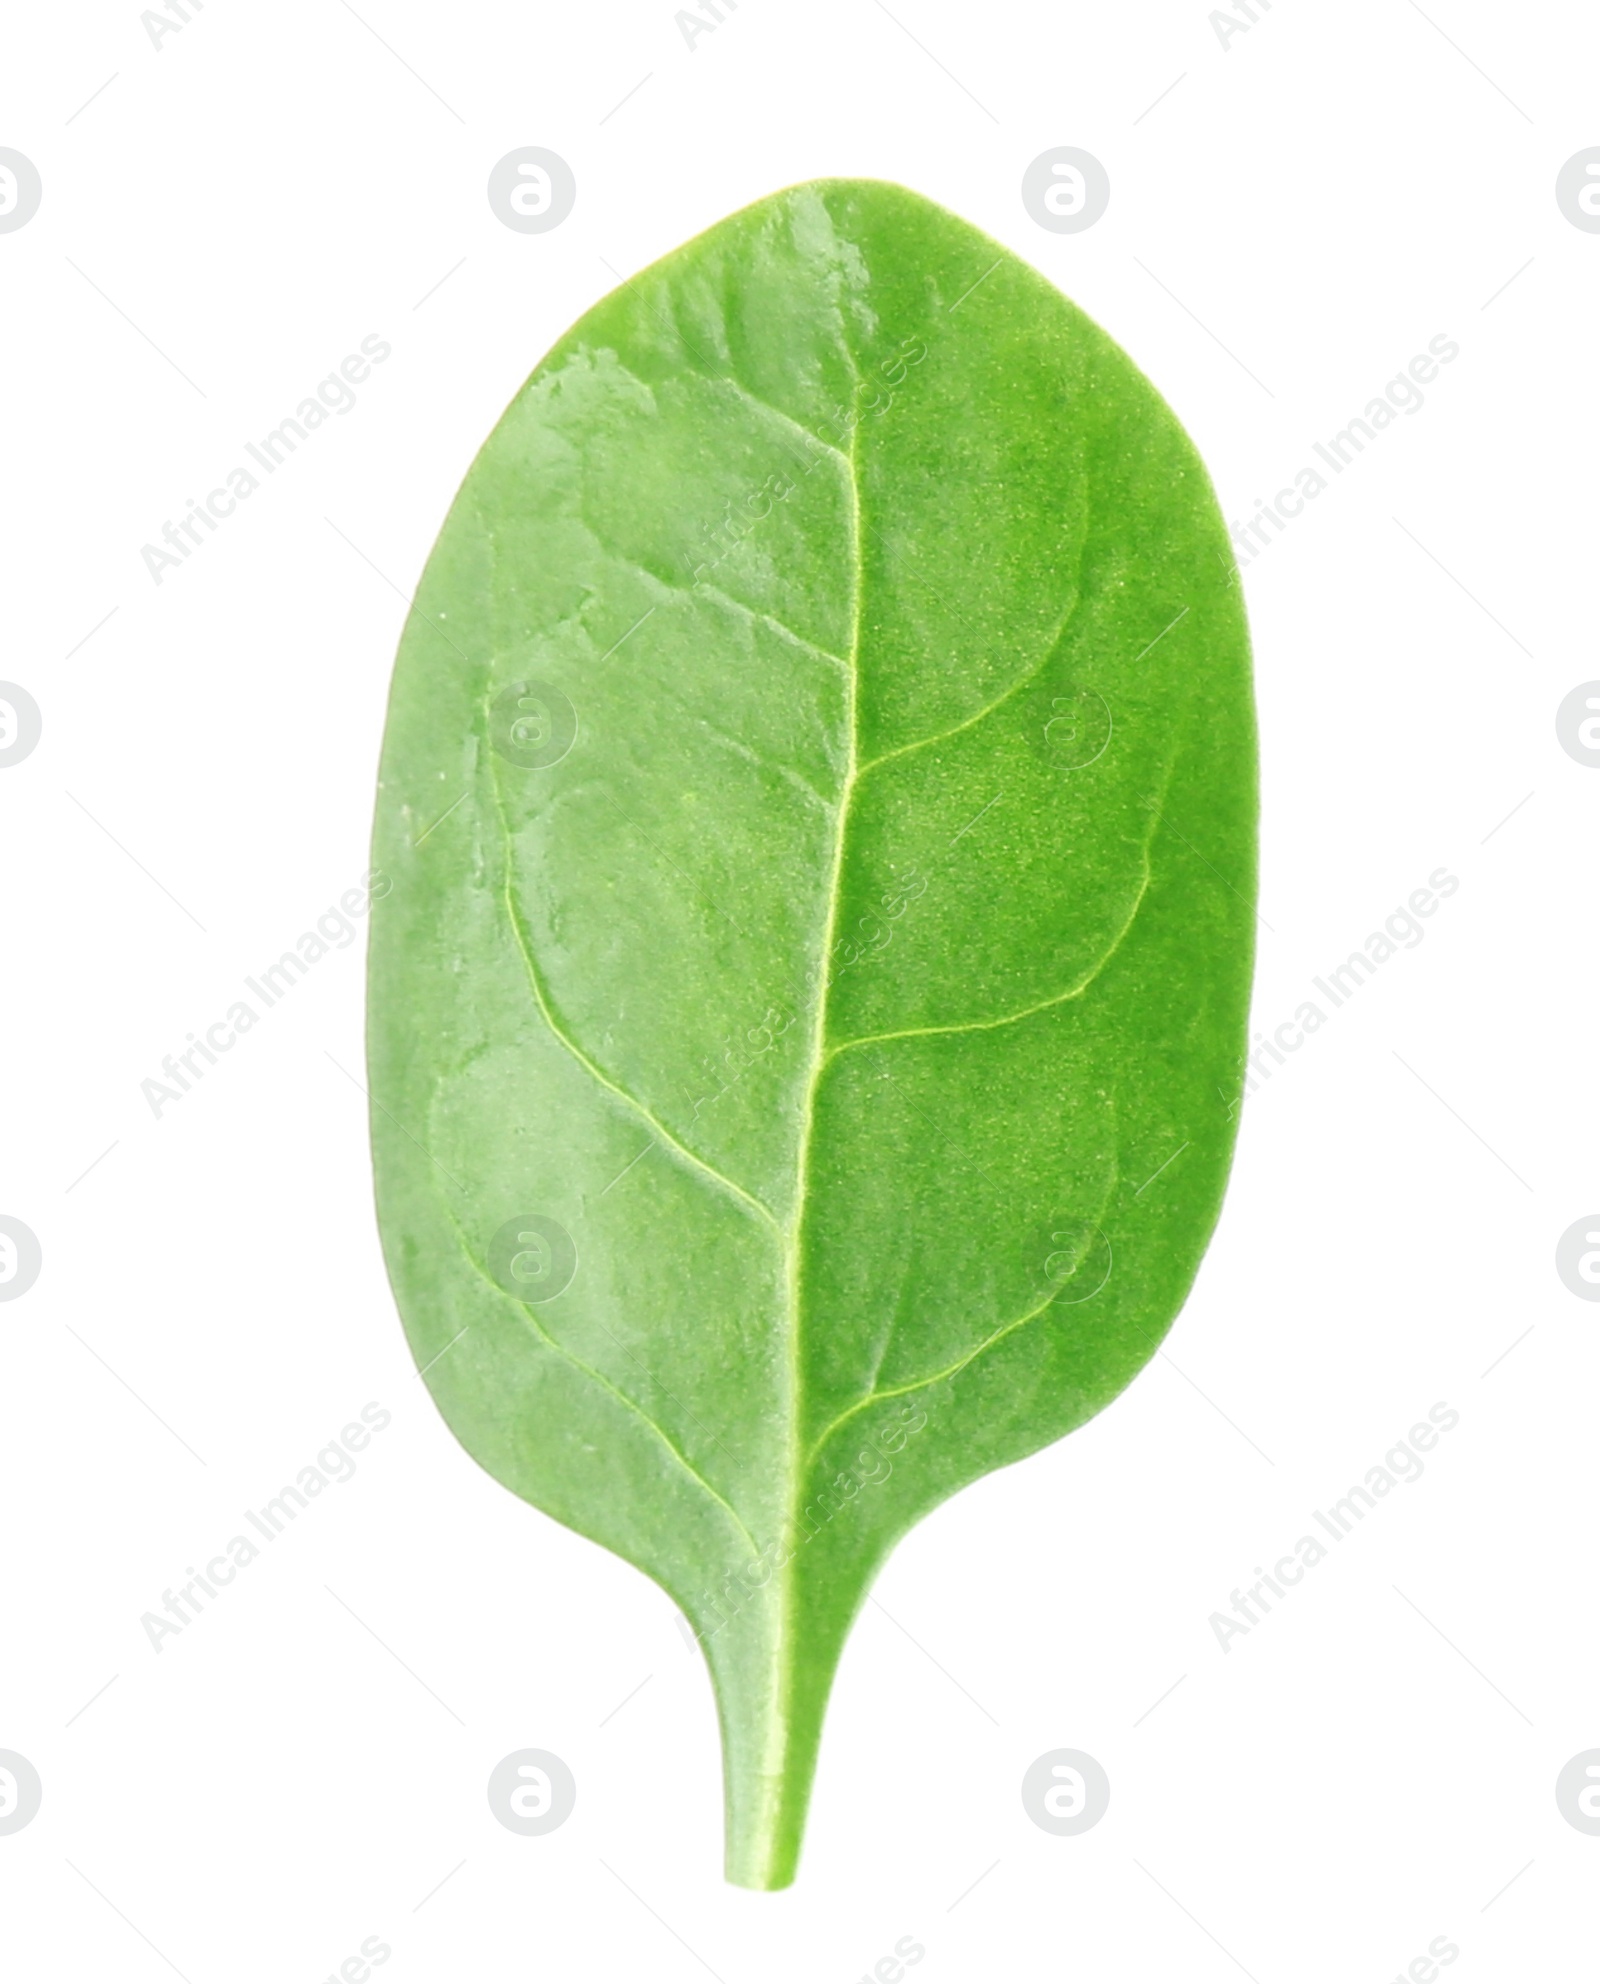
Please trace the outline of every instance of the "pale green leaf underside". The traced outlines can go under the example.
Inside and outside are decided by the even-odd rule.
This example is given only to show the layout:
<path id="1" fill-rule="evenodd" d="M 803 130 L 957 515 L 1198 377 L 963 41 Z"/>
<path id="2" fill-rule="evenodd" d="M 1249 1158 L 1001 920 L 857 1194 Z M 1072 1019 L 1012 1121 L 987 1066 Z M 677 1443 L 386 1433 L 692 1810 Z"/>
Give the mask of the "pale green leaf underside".
<path id="1" fill-rule="evenodd" d="M 724 1718 L 733 1877 L 770 1886 L 791 1872 L 822 1705 L 844 1632 L 893 1539 L 959 1486 L 1058 1437 L 1106 1404 L 1148 1358 L 1184 1296 L 1215 1218 L 1230 1155 L 1251 960 L 1255 795 L 1247 646 L 1230 552 L 1203 469 L 1168 410 L 1120 351 L 1021 261 L 916 195 L 874 182 L 817 182 L 739 213 L 602 301 L 537 368 L 473 466 L 430 560 L 396 664 L 376 828 L 376 859 L 394 885 L 373 911 L 370 1049 L 380 1219 L 392 1278 L 417 1360 L 456 1435 L 498 1480 L 657 1577 L 705 1636 Z M 491 1256 L 497 1234 L 531 1214 L 570 1234 L 577 1266 L 551 1300 L 520 1300 Z M 525 681 L 538 709 L 576 719 L 566 754 L 531 766 L 504 754 L 506 692 Z"/>

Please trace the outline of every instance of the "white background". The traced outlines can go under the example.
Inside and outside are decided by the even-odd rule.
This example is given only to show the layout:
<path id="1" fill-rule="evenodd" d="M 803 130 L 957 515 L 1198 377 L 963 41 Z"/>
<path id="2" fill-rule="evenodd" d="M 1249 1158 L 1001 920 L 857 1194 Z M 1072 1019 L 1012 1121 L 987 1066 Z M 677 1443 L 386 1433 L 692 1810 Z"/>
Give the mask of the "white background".
<path id="1" fill-rule="evenodd" d="M 1599 1843 L 1562 1820 L 1555 1773 L 1599 1738 L 1594 1535 L 1599 1316 L 1556 1277 L 1556 1239 L 1595 1206 L 1593 847 L 1600 778 L 1557 746 L 1558 702 L 1599 671 L 1594 620 L 1595 298 L 1600 242 L 1557 211 L 1556 170 L 1599 137 L 1600 24 L 1586 8 L 1278 2 L 1223 47 L 1202 3 L 1059 9 L 914 0 L 748 0 L 689 50 L 667 0 L 585 7 L 213 0 L 155 49 L 133 3 L 21 9 L 8 26 L 0 131 L 44 176 L 38 217 L 0 241 L 5 406 L 3 666 L 42 706 L 43 744 L 0 778 L 5 841 L 7 1114 L 0 1206 L 41 1236 L 39 1283 L 0 1312 L 1 1740 L 40 1770 L 43 1811 L 0 1845 L 7 1972 L 20 1978 L 316 1984 L 376 1934 L 393 1979 L 857 1980 L 908 1934 L 927 1948 L 917 1979 L 1389 1980 L 1445 1935 L 1459 1980 L 1589 1975 Z M 362 875 L 388 670 L 411 588 L 466 463 L 541 352 L 599 294 L 730 210 L 798 178 L 855 173 L 898 179 L 962 213 L 1043 269 L 1128 348 L 1192 431 L 1232 518 L 1278 488 L 1440 332 L 1461 357 L 1244 575 L 1258 664 L 1265 793 L 1258 1024 L 1275 1024 L 1441 864 L 1461 882 L 1425 930 L 1249 1101 L 1221 1230 L 1166 1351 L 1103 1417 L 1055 1449 L 966 1491 L 900 1547 L 845 1654 L 799 1884 L 774 1897 L 722 1885 L 718 1742 L 707 1678 L 654 1585 L 497 1488 L 454 1446 L 411 1368 L 380 1267 L 364 1140 L 361 946 L 338 951 L 158 1121 L 139 1086 Z M 139 1620 L 372 1399 L 394 1415 L 361 1462 L 180 1636 L 153 1653 Z M 139 553 L 372 332 L 394 352 L 336 418 L 158 588 Z M 1269 1618 L 1223 1652 L 1208 1621 L 1441 1399 L 1461 1424 Z M 503 1830 L 483 1794 L 493 1764 L 530 1744 L 564 1756 L 580 1786 L 575 1817 L 542 1840 Z M 1026 1765 L 1058 1745 L 1089 1750 L 1111 1775 L 1110 1814 L 1079 1839 L 1037 1830 L 1017 1795 Z M 494 161 L 532 143 L 571 161 L 577 208 L 548 235 L 511 233 L 484 198 Z M 1063 143 L 1106 162 L 1111 208 L 1081 236 L 1045 233 L 1020 203 L 1023 168 Z"/>

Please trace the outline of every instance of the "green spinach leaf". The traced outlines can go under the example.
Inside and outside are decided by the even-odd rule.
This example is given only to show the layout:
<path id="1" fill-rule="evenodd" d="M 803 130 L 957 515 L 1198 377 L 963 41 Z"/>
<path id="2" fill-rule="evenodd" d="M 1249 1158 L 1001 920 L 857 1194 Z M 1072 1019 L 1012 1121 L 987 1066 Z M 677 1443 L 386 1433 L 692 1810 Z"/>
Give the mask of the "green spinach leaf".
<path id="1" fill-rule="evenodd" d="M 774 1888 L 792 1879 L 828 1690 L 847 1631 L 892 1543 L 942 1499 L 1083 1424 L 1142 1368 L 1185 1297 L 1218 1212 L 1234 1137 L 1253 945 L 1255 766 L 1247 639 L 1231 549 L 1203 467 L 1168 407 L 1123 353 L 1034 270 L 954 216 L 892 184 L 823 180 L 739 212 L 607 296 L 539 364 L 473 464 L 428 564 L 395 666 L 374 852 L 393 885 L 372 913 L 369 1047 L 378 1210 L 390 1274 L 415 1357 L 450 1428 L 496 1480 L 656 1578 L 696 1627 L 712 1670 L 724 1736 L 729 1879 Z"/>

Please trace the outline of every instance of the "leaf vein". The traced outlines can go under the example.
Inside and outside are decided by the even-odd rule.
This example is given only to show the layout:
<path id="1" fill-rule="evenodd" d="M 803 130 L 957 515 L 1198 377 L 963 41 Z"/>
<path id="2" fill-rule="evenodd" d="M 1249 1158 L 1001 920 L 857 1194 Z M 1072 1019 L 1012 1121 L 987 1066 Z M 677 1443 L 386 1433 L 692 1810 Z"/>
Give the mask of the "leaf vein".
<path id="1" fill-rule="evenodd" d="M 1075 582 L 1072 594 L 1037 662 L 1009 685 L 999 696 L 970 716 L 945 730 L 886 751 L 860 767 L 860 775 L 864 776 L 889 762 L 947 741 L 980 724 L 1036 682 L 1044 673 L 1056 656 L 1080 602 L 1080 592 Z"/>
<path id="2" fill-rule="evenodd" d="M 518 910 L 512 886 L 513 842 L 495 771 L 491 767 L 489 777 L 506 857 L 506 874 L 502 893 L 507 916 L 534 1000 L 550 1033 L 599 1086 L 632 1110 L 653 1131 L 664 1149 L 692 1171 L 713 1182 L 777 1231 L 778 1219 L 764 1203 L 683 1143 L 647 1106 L 618 1083 L 562 1027 L 554 1014 Z"/>
<path id="3" fill-rule="evenodd" d="M 1124 921 L 1106 951 L 1073 986 L 999 1018 L 902 1029 L 856 1038 L 835 1044 L 828 1052 L 828 1060 L 855 1049 L 907 1039 L 940 1037 L 1003 1029 L 1080 997 L 1103 974 L 1131 932 L 1151 883 L 1150 843 L 1144 849 L 1141 880 Z"/>
<path id="4" fill-rule="evenodd" d="M 528 1305 L 521 1303 L 489 1275 L 473 1252 L 467 1238 L 447 1206 L 444 1212 L 455 1232 L 464 1257 L 481 1278 L 501 1299 L 519 1312 L 523 1320 L 549 1349 L 566 1361 L 643 1422 L 653 1432 L 681 1469 L 730 1517 L 754 1554 L 760 1555 L 760 1548 L 736 1509 L 693 1464 L 664 1429 L 650 1414 L 607 1376 L 566 1347 L 533 1314 Z"/>
<path id="5" fill-rule="evenodd" d="M 786 623 L 775 616 L 754 608 L 706 581 L 696 581 L 693 585 L 685 586 L 666 578 L 637 560 L 618 554 L 619 561 L 638 574 L 648 583 L 668 593 L 687 599 L 707 599 L 756 623 L 770 628 L 795 645 L 833 664 L 842 671 L 848 672 L 852 665 L 849 659 L 804 637 Z"/>
<path id="6" fill-rule="evenodd" d="M 739 738 L 723 730 L 703 717 L 700 721 L 703 732 L 714 744 L 761 771 L 778 777 L 830 815 L 835 811 L 836 802 L 820 791 L 793 767 L 762 756 Z"/>
<path id="7" fill-rule="evenodd" d="M 1040 1316 L 1059 1298 L 1066 1283 L 1054 1288 L 1033 1308 L 997 1329 L 971 1350 L 948 1366 L 930 1375 L 880 1390 L 876 1387 L 834 1419 L 816 1439 L 807 1457 L 808 1470 L 840 1428 L 875 1404 L 910 1394 L 955 1377 L 987 1352 Z M 1120 1178 L 1120 1167 L 1114 1160 L 1108 1188 L 1096 1215 L 1096 1226 L 1104 1216 Z M 880 1352 L 878 1363 L 880 1370 L 885 1352 Z"/>
<path id="8" fill-rule="evenodd" d="M 854 465 L 852 455 L 834 444 L 827 442 L 783 409 L 753 392 L 732 374 L 730 360 L 730 368 L 723 381 L 750 404 L 774 416 L 786 426 L 844 465 L 846 472 L 854 476 Z"/>

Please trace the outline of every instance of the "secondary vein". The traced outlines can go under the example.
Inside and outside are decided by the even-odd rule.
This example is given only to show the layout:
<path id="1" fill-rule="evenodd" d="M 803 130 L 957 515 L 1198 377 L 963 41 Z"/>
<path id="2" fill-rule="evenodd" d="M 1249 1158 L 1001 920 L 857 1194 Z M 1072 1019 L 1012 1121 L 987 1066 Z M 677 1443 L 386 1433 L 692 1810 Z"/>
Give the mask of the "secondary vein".
<path id="1" fill-rule="evenodd" d="M 850 1050 L 906 1039 L 927 1038 L 1003 1029 L 1079 997 L 1103 974 L 1132 929 L 1151 882 L 1149 844 L 1144 851 L 1142 878 L 1126 916 L 1108 948 L 1076 983 L 1025 1008 L 996 1018 L 897 1030 L 836 1043 L 827 1053 L 828 1061 Z"/>
<path id="2" fill-rule="evenodd" d="M 983 722 L 1039 679 L 1055 657 L 1080 601 L 1079 582 L 1076 575 L 1069 600 L 1037 662 L 1016 679 L 997 697 L 965 719 L 945 730 L 890 749 L 859 768 L 863 776 L 892 761 L 945 742 Z"/>
<path id="3" fill-rule="evenodd" d="M 1060 1298 L 1064 1283 L 1052 1290 L 1029 1311 L 996 1329 L 971 1350 L 942 1370 L 897 1386 L 872 1390 L 841 1413 L 818 1436 L 807 1457 L 808 1468 L 839 1429 L 872 1405 L 924 1389 L 957 1375 L 994 1347 L 1038 1317 Z M 1095 1231 L 1100 1231 L 1098 1222 L 1104 1218 L 1121 1177 L 1120 1163 L 1114 1160 L 1106 1193 L 1096 1214 Z"/>
<path id="4" fill-rule="evenodd" d="M 776 1231 L 780 1222 L 766 1205 L 683 1143 L 645 1104 L 617 1083 L 564 1029 L 555 1016 L 522 923 L 512 887 L 512 859 L 514 848 L 494 770 L 489 775 L 504 843 L 507 867 L 503 895 L 507 917 L 535 1001 L 550 1033 L 599 1086 L 629 1108 L 649 1127 L 667 1151 L 738 1201 Z"/>
<path id="5" fill-rule="evenodd" d="M 542 1342 L 642 1421 L 667 1450 L 676 1464 L 727 1513 L 752 1551 L 759 1555 L 759 1547 L 736 1509 L 693 1464 L 656 1420 L 598 1369 L 576 1355 L 547 1329 L 524 1303 L 518 1302 L 489 1275 L 475 1256 L 466 1235 L 447 1206 L 442 1208 L 455 1233 L 463 1254 L 469 1264 L 495 1293 L 514 1307 Z"/>
<path id="6" fill-rule="evenodd" d="M 848 675 L 851 667 L 850 659 L 812 641 L 775 616 L 752 607 L 708 581 L 698 580 L 689 586 L 679 584 L 633 558 L 620 558 L 620 562 L 636 573 L 649 585 L 654 585 L 666 593 L 689 599 L 708 600 L 727 611 L 741 615 L 753 623 L 769 628 L 790 643 L 830 663 L 843 674 Z"/>

